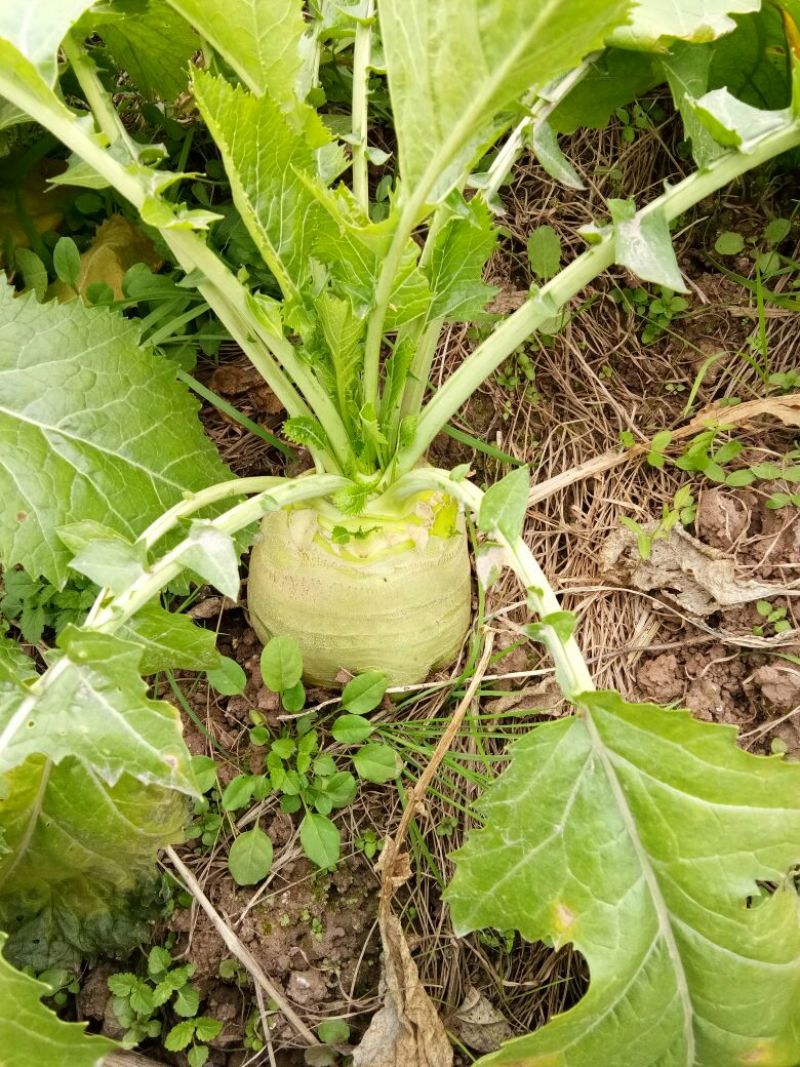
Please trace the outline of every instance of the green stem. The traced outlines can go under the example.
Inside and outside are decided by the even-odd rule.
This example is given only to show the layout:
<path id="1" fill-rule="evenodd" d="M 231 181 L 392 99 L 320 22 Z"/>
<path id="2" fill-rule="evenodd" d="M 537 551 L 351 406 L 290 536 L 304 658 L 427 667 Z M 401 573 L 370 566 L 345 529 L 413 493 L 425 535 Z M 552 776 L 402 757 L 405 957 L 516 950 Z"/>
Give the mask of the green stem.
<path id="1" fill-rule="evenodd" d="M 422 411 L 412 446 L 399 460 L 398 473 L 408 472 L 424 454 L 435 436 L 486 378 L 530 336 L 601 273 L 613 264 L 615 253 L 613 232 L 609 230 L 601 240 L 578 257 L 505 321 L 477 348 L 451 376 Z M 747 151 L 733 151 L 719 157 L 706 168 L 690 175 L 637 213 L 640 222 L 661 211 L 668 221 L 675 219 L 705 198 L 752 168 L 800 144 L 800 124 L 791 122 L 766 134 L 749 144 Z"/>
<path id="2" fill-rule="evenodd" d="M 289 480 L 282 484 L 272 487 L 233 507 L 211 522 L 214 528 L 224 534 L 231 536 L 262 518 L 267 513 L 320 497 L 328 496 L 352 484 L 347 479 L 335 475 L 323 474 Z M 124 591 L 109 599 L 107 590 L 102 592 L 106 602 L 96 612 L 93 608 L 90 629 L 106 633 L 113 633 L 173 580 L 183 569 L 182 558 L 190 541 L 183 541 L 157 561 Z M 195 495 L 193 499 L 194 508 L 207 506 L 213 500 L 213 492 L 219 487 L 212 487 Z"/>
<path id="3" fill-rule="evenodd" d="M 352 464 L 352 448 L 341 419 L 310 368 L 305 368 L 290 341 L 268 332 L 249 310 L 245 288 L 205 242 L 191 231 L 165 228 L 159 231 L 183 270 L 188 274 L 197 271 L 203 276 L 197 288 L 284 406 L 290 416 L 318 416 L 334 452 L 316 450 L 315 460 L 319 467 L 336 472 Z M 0 70 L 0 94 L 6 97 L 52 133 L 99 174 L 137 209 L 141 210 L 148 193 L 144 179 L 109 154 L 76 120 L 76 116 L 50 92 L 34 93 L 21 81 Z M 83 89 L 90 85 L 95 96 L 105 100 L 105 93 L 92 62 L 82 50 L 78 50 Z M 306 395 L 314 411 L 296 389 L 292 378 Z"/>
<path id="4" fill-rule="evenodd" d="M 371 57 L 372 25 L 374 14 L 374 0 L 368 0 L 366 15 L 359 21 L 356 31 L 353 58 L 352 129 L 355 140 L 352 150 L 352 183 L 354 196 L 366 215 L 369 211 L 368 169 L 366 152 L 368 145 L 368 87 Z"/>
<path id="5" fill-rule="evenodd" d="M 90 109 L 98 126 L 112 145 L 120 139 L 125 143 L 134 159 L 135 155 L 125 129 L 111 101 L 97 76 L 95 65 L 79 42 L 68 34 L 62 43 L 62 50 L 72 69 L 85 96 Z"/>
<path id="6" fill-rule="evenodd" d="M 417 414 L 421 407 L 427 387 L 444 320 L 440 318 L 432 321 L 427 325 L 420 339 L 411 364 L 401 403 L 400 417 Z"/>
<path id="7" fill-rule="evenodd" d="M 544 573 L 521 537 L 510 539 L 495 527 L 488 536 L 505 550 L 507 565 L 513 569 L 525 588 L 529 607 L 542 618 L 562 610 L 559 600 Z M 581 695 L 595 688 L 588 666 L 574 637 L 562 640 L 552 627 L 544 627 L 543 640 L 555 664 L 557 684 L 566 699 L 575 703 Z M 484 495 L 478 487 L 464 480 L 454 482 L 449 472 L 433 468 L 420 468 L 397 482 L 388 495 L 406 496 L 431 488 L 443 490 L 457 499 L 471 512 L 477 521 Z"/>
<path id="8" fill-rule="evenodd" d="M 490 205 L 497 196 L 501 187 L 508 177 L 514 164 L 522 151 L 528 131 L 540 123 L 546 122 L 554 110 L 568 94 L 584 77 L 599 54 L 595 53 L 586 58 L 581 64 L 568 74 L 541 92 L 530 106 L 530 113 L 523 118 L 511 132 L 489 169 L 486 184 L 481 187 L 479 194 L 486 204 Z"/>

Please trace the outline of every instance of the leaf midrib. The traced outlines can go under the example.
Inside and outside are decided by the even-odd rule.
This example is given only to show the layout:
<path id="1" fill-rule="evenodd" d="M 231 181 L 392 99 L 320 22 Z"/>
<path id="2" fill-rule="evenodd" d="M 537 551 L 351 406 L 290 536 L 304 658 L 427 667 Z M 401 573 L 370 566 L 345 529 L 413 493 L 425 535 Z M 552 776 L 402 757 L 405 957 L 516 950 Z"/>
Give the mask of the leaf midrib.
<path id="1" fill-rule="evenodd" d="M 685 969 L 672 925 L 670 911 L 661 891 L 655 869 L 639 834 L 638 827 L 608 752 L 589 708 L 583 706 L 582 716 L 593 748 L 602 766 L 621 819 L 635 853 L 656 914 L 659 929 L 664 940 L 675 974 L 677 994 L 683 1009 L 685 1045 L 685 1067 L 693 1067 L 695 1061 L 694 1010 Z"/>
<path id="2" fill-rule="evenodd" d="M 560 0 L 550 0 L 541 10 L 536 19 L 508 53 L 504 61 L 496 67 L 495 72 L 484 84 L 485 91 L 477 96 L 471 106 L 466 109 L 437 154 L 431 158 L 421 177 L 418 187 L 424 201 L 435 182 L 437 177 L 445 171 L 460 148 L 469 138 L 482 112 L 486 110 L 487 104 L 497 92 L 510 71 L 539 32 L 540 27 L 558 7 Z"/>

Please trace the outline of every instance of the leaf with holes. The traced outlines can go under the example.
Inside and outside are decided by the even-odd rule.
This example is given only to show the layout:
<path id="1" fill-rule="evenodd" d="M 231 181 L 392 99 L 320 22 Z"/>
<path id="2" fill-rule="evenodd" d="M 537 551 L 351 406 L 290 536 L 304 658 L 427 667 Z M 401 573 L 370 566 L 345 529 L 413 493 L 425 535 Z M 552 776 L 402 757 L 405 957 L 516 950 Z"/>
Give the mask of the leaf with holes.
<path id="1" fill-rule="evenodd" d="M 638 1067 L 646 1063 L 674 1067 L 797 1063 L 800 1058 L 800 1023 L 794 1006 L 800 993 L 800 941 L 796 894 L 789 875 L 800 859 L 800 767 L 772 758 L 756 757 L 737 748 L 733 729 L 695 721 L 687 712 L 626 703 L 615 693 L 595 693 L 582 696 L 583 715 L 541 725 L 513 746 L 511 764 L 482 803 L 486 822 L 456 855 L 457 871 L 448 895 L 455 926 L 460 933 L 489 926 L 518 929 L 525 939 L 574 944 L 588 962 L 592 982 L 583 1000 L 535 1033 L 518 1039 L 480 1061 L 485 1067 L 546 1065 Z"/>

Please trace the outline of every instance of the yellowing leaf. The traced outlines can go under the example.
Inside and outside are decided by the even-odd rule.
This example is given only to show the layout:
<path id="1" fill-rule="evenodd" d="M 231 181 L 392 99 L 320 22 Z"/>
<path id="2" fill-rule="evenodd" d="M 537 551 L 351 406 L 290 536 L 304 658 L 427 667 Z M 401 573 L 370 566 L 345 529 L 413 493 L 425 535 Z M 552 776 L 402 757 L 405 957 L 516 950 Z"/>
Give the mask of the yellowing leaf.
<path id="1" fill-rule="evenodd" d="M 78 293 L 86 299 L 87 289 L 93 284 L 104 283 L 112 290 L 116 301 L 124 298 L 122 284 L 125 273 L 135 264 L 143 263 L 155 272 L 164 264 L 151 240 L 122 215 L 113 215 L 100 225 L 91 244 L 80 257 L 80 270 L 77 287 Z M 68 287 L 58 283 L 53 287 L 60 297 L 71 298 L 75 292 Z"/>

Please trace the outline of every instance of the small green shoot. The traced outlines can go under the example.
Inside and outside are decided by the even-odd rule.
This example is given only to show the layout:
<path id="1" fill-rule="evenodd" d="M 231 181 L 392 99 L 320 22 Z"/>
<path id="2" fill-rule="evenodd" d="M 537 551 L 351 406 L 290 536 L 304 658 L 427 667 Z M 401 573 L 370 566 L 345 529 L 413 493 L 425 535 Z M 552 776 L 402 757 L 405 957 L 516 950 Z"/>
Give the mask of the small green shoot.
<path id="1" fill-rule="evenodd" d="M 657 525 L 648 527 L 627 516 L 620 516 L 620 523 L 636 537 L 637 549 L 642 560 L 647 561 L 651 558 L 653 544 L 659 540 L 666 539 L 673 528 L 679 523 L 684 526 L 692 525 L 696 512 L 696 504 L 692 493 L 688 486 L 682 486 L 674 495 L 671 507 L 663 505 L 662 516 Z"/>
<path id="2" fill-rule="evenodd" d="M 221 1032 L 222 1023 L 214 1019 L 197 1015 L 200 1004 L 200 994 L 190 980 L 195 971 L 194 963 L 177 965 L 173 960 L 170 948 L 165 945 L 152 947 L 148 954 L 146 975 L 140 976 L 133 972 L 119 972 L 109 977 L 107 985 L 113 997 L 112 1005 L 115 1016 L 125 1031 L 122 1043 L 125 1048 L 133 1048 L 147 1038 L 159 1037 L 163 1028 L 158 1010 L 168 1007 L 183 1020 L 175 1025 L 165 1034 L 165 1047 L 172 1052 L 182 1050 L 192 1045 L 189 1055 L 190 1067 L 201 1067 L 207 1060 L 209 1051 L 204 1042 L 212 1040 Z"/>
<path id="3" fill-rule="evenodd" d="M 769 629 L 776 635 L 787 632 L 792 631 L 792 624 L 787 618 L 787 607 L 781 607 L 775 608 L 769 601 L 759 600 L 756 604 L 757 613 L 764 621 L 760 624 L 754 625 L 752 629 L 753 634 L 760 637 L 770 636 Z"/>

